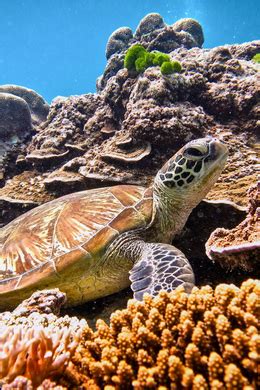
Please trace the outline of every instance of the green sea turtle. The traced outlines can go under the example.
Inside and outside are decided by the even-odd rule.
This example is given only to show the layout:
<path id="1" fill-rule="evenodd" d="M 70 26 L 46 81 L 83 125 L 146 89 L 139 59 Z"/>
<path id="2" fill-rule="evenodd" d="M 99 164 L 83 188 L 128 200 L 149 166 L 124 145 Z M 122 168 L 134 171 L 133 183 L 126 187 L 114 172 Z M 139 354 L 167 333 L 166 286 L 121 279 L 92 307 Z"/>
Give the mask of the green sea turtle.
<path id="1" fill-rule="evenodd" d="M 158 172 L 152 186 L 148 188 L 132 185 L 119 185 L 111 187 L 88 190 L 67 195 L 35 208 L 14 220 L 3 228 L 0 233 L 0 309 L 10 309 L 32 294 L 35 290 L 57 287 L 68 295 L 67 306 L 72 306 L 117 292 L 131 284 L 135 299 L 142 299 L 145 292 L 155 295 L 162 289 L 169 291 L 182 284 L 188 292 L 194 286 L 194 276 L 191 266 L 182 252 L 171 245 L 172 237 L 182 229 L 191 211 L 207 193 L 217 179 L 225 164 L 228 149 L 218 140 L 211 138 L 204 138 L 189 142 L 169 160 Z"/>

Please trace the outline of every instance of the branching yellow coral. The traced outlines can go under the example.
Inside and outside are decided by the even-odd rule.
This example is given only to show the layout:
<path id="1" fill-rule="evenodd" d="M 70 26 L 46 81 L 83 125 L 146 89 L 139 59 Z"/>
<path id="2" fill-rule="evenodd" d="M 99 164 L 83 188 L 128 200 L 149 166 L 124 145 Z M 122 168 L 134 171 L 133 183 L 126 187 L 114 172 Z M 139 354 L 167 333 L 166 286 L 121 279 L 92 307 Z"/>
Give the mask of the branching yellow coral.
<path id="1" fill-rule="evenodd" d="M 258 388 L 257 378 L 260 355 L 260 339 L 258 325 L 259 314 L 260 282 L 256 280 L 248 280 L 239 288 L 232 285 L 220 285 L 214 290 L 208 286 L 194 289 L 189 296 L 180 288 L 170 293 L 162 292 L 154 299 L 146 295 L 143 302 L 129 301 L 127 309 L 115 312 L 111 317 L 109 326 L 102 321 L 98 320 L 96 332 L 86 326 L 81 342 L 72 359 L 73 365 L 64 376 L 63 381 L 66 381 L 66 375 L 70 374 L 70 381 L 74 376 L 74 383 L 82 388 L 95 390 L 102 389 L 108 390 L 129 389 L 141 390 L 146 389 L 174 390 L 183 389 L 201 390 L 206 389 L 243 389 L 250 390 Z"/>

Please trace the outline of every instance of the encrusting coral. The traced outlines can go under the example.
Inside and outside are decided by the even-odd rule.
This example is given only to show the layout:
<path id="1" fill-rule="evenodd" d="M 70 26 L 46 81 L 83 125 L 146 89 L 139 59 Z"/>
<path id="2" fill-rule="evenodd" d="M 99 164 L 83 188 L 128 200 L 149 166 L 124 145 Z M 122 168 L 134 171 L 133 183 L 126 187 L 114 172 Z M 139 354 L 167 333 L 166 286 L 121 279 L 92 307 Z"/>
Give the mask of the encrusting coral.
<path id="1" fill-rule="evenodd" d="M 97 321 L 95 332 L 86 326 L 79 346 L 72 360 L 74 366 L 70 365 L 61 381 L 63 385 L 67 382 L 83 389 L 158 389 L 162 390 L 171 389 L 242 389 L 251 390 L 257 388 L 257 374 L 260 352 L 260 338 L 258 331 L 260 284 L 258 280 L 248 280 L 239 288 L 232 285 L 219 284 L 215 290 L 208 286 L 194 289 L 189 296 L 180 288 L 170 293 L 162 292 L 154 299 L 147 295 L 142 303 L 130 299 L 127 309 L 113 312 L 108 326 L 102 319 Z"/>

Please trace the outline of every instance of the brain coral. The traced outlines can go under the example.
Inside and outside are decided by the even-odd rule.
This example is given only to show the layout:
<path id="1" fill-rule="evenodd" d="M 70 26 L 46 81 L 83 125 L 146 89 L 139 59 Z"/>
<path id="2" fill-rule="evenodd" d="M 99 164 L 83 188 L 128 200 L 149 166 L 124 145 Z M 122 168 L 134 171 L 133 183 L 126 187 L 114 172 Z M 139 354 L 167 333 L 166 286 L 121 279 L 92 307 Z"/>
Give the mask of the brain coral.
<path id="1" fill-rule="evenodd" d="M 259 280 L 248 280 L 239 288 L 232 285 L 219 284 L 214 291 L 210 286 L 194 289 L 189 296 L 180 288 L 170 293 L 161 292 L 159 296 L 153 299 L 147 295 L 142 303 L 130 299 L 127 309 L 114 312 L 111 317 L 109 326 L 101 320 L 97 320 L 96 331 L 86 327 L 81 341 L 72 360 L 74 365 L 62 380 L 62 384 L 66 383 L 84 389 L 155 389 L 165 390 L 170 389 L 244 389 L 248 390 L 257 388 L 257 369 L 260 353 L 260 337 L 258 331 L 260 284 Z"/>

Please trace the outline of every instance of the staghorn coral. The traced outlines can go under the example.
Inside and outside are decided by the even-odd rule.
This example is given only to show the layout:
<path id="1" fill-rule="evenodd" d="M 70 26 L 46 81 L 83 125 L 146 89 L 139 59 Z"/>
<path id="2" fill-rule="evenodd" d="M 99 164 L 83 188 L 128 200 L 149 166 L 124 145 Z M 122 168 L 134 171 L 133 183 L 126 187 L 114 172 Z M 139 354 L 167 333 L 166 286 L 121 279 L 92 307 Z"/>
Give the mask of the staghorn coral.
<path id="1" fill-rule="evenodd" d="M 219 284 L 215 290 L 208 286 L 193 289 L 192 293 L 188 296 L 181 287 L 170 293 L 162 292 L 154 299 L 146 295 L 143 302 L 130 300 L 126 309 L 114 312 L 108 326 L 103 320 L 97 320 L 95 332 L 86 326 L 81 341 L 72 359 L 73 364 L 66 371 L 60 383 L 84 389 L 149 389 L 221 389 L 219 388 L 252 390 L 257 388 L 257 374 L 260 352 L 259 313 L 260 281 L 249 279 L 238 288 L 233 285 Z"/>
<path id="2" fill-rule="evenodd" d="M 23 375 L 32 382 L 33 386 L 41 384 L 45 378 L 50 378 L 55 375 L 62 373 L 69 362 L 70 358 L 77 346 L 81 331 L 79 329 L 72 337 L 72 333 L 69 328 L 57 329 L 38 326 L 33 326 L 27 329 L 22 326 L 11 327 L 5 326 L 0 327 L 0 383 L 10 382 L 20 375 Z"/>

